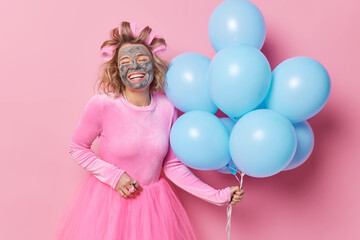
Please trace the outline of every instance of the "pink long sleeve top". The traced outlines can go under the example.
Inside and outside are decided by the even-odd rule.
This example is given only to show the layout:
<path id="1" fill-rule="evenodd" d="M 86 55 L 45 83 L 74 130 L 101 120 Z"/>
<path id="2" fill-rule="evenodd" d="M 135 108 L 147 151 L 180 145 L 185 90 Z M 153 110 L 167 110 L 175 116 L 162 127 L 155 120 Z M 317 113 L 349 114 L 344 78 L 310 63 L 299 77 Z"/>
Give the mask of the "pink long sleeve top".
<path id="1" fill-rule="evenodd" d="M 230 187 L 217 190 L 208 185 L 195 176 L 188 167 L 181 162 L 172 151 L 169 139 L 171 127 L 177 118 L 177 110 L 164 94 L 153 93 L 153 99 L 149 106 L 143 107 L 136 106 L 125 100 L 122 96 L 115 98 L 113 94 L 95 94 L 88 102 L 81 118 L 77 125 L 69 147 L 70 155 L 79 165 L 87 170 L 102 182 L 107 184 L 114 189 L 123 173 L 126 172 L 141 185 L 149 185 L 159 180 L 162 169 L 169 180 L 186 191 L 206 201 L 219 206 L 227 205 L 231 200 Z M 99 137 L 100 153 L 100 158 L 92 151 L 91 146 L 96 137 Z"/>

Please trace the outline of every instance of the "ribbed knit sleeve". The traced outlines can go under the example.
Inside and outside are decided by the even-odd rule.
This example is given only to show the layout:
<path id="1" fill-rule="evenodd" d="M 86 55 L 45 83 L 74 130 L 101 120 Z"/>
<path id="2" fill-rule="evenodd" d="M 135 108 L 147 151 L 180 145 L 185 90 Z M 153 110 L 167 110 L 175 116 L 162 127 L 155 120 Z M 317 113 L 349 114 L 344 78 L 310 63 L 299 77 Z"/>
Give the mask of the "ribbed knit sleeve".
<path id="1" fill-rule="evenodd" d="M 91 146 L 96 137 L 100 136 L 102 129 L 102 110 L 103 106 L 102 99 L 100 94 L 96 94 L 86 104 L 84 112 L 75 129 L 69 148 L 69 152 L 71 156 L 79 165 L 93 174 L 96 178 L 112 187 L 114 190 L 121 176 L 125 171 L 116 167 L 113 165 L 101 159 L 92 151 Z"/>

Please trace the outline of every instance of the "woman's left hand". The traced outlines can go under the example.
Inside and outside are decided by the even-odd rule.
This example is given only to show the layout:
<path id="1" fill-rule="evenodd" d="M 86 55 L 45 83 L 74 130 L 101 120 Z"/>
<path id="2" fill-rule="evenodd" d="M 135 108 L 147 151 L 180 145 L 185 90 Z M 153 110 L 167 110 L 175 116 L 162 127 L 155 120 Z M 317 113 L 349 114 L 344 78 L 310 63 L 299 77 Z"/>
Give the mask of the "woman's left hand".
<path id="1" fill-rule="evenodd" d="M 244 190 L 239 188 L 239 186 L 232 186 L 231 188 L 230 186 L 231 199 L 230 204 L 234 205 L 242 200 L 244 192 Z"/>

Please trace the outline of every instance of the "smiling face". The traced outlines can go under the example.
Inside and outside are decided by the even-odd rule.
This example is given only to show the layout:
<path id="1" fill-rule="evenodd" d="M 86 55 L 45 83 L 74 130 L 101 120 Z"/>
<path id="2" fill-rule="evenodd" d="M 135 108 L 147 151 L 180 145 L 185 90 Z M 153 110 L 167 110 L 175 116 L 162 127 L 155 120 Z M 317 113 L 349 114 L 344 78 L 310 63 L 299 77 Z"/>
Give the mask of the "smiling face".
<path id="1" fill-rule="evenodd" d="M 127 86 L 133 89 L 142 89 L 148 87 L 152 81 L 154 76 L 153 71 L 153 64 L 151 59 L 150 54 L 144 45 L 140 44 L 124 44 L 119 50 L 119 69 L 121 78 L 123 83 Z"/>

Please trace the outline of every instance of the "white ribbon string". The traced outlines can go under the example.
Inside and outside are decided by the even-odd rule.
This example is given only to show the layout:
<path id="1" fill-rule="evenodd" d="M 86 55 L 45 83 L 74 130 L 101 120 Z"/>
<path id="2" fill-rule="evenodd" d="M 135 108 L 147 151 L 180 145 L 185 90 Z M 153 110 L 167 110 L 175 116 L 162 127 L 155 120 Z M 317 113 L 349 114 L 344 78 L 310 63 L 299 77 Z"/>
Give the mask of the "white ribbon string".
<path id="1" fill-rule="evenodd" d="M 232 239 L 230 237 L 231 218 L 232 209 L 232 205 L 230 204 L 228 204 L 227 209 L 227 221 L 226 230 L 228 234 L 228 240 Z"/>
<path id="2" fill-rule="evenodd" d="M 233 205 L 229 203 L 227 207 L 227 221 L 226 230 L 228 234 L 228 240 L 230 240 L 230 236 L 231 220 L 232 206 Z M 236 171 L 236 169 L 234 169 L 229 166 L 227 166 L 227 167 L 236 172 L 234 175 L 238 181 L 240 185 L 240 189 L 242 189 L 243 179 L 243 178 L 245 174 L 240 172 L 241 171 Z M 237 173 L 240 173 L 241 177 L 241 179 L 240 181 L 236 174 Z"/>

